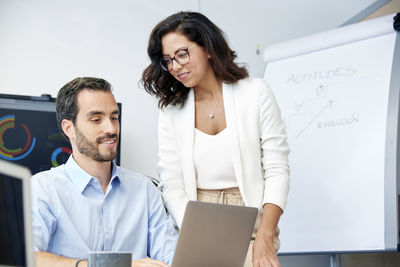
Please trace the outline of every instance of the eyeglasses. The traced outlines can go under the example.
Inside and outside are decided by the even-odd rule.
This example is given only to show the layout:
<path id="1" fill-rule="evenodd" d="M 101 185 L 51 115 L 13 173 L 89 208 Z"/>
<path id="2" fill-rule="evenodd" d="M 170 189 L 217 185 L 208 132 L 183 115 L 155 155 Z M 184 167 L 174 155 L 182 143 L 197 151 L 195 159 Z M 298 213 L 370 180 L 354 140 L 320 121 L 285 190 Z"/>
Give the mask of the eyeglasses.
<path id="1" fill-rule="evenodd" d="M 178 64 L 182 66 L 188 64 L 190 60 L 190 58 L 189 49 L 197 45 L 195 44 L 194 44 L 187 48 L 182 48 L 175 52 L 175 56 L 171 58 L 161 58 L 160 60 L 160 64 L 164 71 L 171 71 L 173 67 L 173 60 L 175 60 Z"/>

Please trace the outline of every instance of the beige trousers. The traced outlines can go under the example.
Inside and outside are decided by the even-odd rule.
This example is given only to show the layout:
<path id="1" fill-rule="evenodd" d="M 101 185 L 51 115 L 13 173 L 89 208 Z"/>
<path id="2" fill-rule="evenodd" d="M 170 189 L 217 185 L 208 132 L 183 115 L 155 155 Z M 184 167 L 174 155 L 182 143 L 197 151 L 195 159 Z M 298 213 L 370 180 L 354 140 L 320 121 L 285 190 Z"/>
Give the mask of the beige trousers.
<path id="1" fill-rule="evenodd" d="M 209 202 L 213 203 L 235 205 L 240 206 L 244 206 L 244 202 L 240 193 L 239 188 L 228 188 L 230 189 L 215 190 L 211 190 L 197 189 L 197 200 L 203 202 Z M 252 267 L 252 251 L 255 237 L 261 221 L 262 215 L 260 212 L 257 217 L 254 229 L 252 236 L 252 240 L 250 243 L 245 263 L 244 267 Z M 279 235 L 279 228 L 277 227 L 274 238 L 274 246 L 277 252 L 280 246 Z"/>

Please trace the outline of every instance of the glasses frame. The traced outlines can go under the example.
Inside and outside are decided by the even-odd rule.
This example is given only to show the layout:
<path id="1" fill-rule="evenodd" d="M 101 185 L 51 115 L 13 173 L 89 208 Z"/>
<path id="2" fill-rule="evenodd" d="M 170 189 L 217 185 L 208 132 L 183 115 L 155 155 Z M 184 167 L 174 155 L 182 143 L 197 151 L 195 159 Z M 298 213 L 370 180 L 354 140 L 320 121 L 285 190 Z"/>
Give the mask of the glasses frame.
<path id="1" fill-rule="evenodd" d="M 176 51 L 174 55 L 174 57 L 170 58 L 167 60 L 163 58 L 161 58 L 159 63 L 164 71 L 168 71 L 168 72 L 172 70 L 173 68 L 173 61 L 175 60 L 179 65 L 183 66 L 189 63 L 190 61 L 190 56 L 189 49 L 190 49 L 196 46 L 197 45 L 196 43 L 186 48 L 182 48 Z M 188 53 L 188 58 L 189 58 L 187 62 L 183 64 L 181 64 L 177 58 L 177 53 L 178 53 L 182 51 L 186 51 L 187 55 Z M 168 66 L 168 62 L 171 62 L 171 67 L 170 69 L 166 68 L 165 67 L 162 62 L 166 62 L 167 67 Z"/>

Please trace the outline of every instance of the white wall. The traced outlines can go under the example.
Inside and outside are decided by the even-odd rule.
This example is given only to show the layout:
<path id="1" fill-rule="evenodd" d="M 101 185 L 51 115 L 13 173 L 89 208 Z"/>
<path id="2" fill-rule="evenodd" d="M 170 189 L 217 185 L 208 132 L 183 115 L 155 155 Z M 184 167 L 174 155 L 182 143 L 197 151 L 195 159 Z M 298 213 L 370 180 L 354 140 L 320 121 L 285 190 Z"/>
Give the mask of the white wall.
<path id="1" fill-rule="evenodd" d="M 264 62 L 262 57 L 262 53 L 266 46 L 291 39 L 335 28 L 342 24 L 371 5 L 376 0 L 353 0 L 349 1 L 343 0 L 330 1 L 326 0 L 319 1 L 311 0 L 281 0 L 277 1 L 265 0 L 252 0 L 240 1 L 224 0 L 210 1 L 202 0 L 200 6 L 201 12 L 205 14 L 221 28 L 226 33 L 231 45 L 238 52 L 239 62 L 247 63 L 252 76 L 262 77 L 264 68 Z"/>

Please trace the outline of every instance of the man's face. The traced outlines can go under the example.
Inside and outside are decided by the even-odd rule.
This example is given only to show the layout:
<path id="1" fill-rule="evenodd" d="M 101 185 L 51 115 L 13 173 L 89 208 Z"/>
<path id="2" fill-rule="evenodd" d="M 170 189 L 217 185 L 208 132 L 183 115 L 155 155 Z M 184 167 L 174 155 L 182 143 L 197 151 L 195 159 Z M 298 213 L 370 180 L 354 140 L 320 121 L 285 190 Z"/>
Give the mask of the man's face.
<path id="1" fill-rule="evenodd" d="M 118 118 L 119 114 L 119 110 L 114 98 L 111 93 L 99 91 L 84 90 L 79 93 L 77 98 L 78 102 L 78 112 L 75 124 L 74 125 L 74 138 L 70 138 L 77 150 L 82 154 L 96 161 L 103 162 L 111 161 L 116 158 L 117 152 L 117 148 L 119 137 L 119 123 Z"/>

